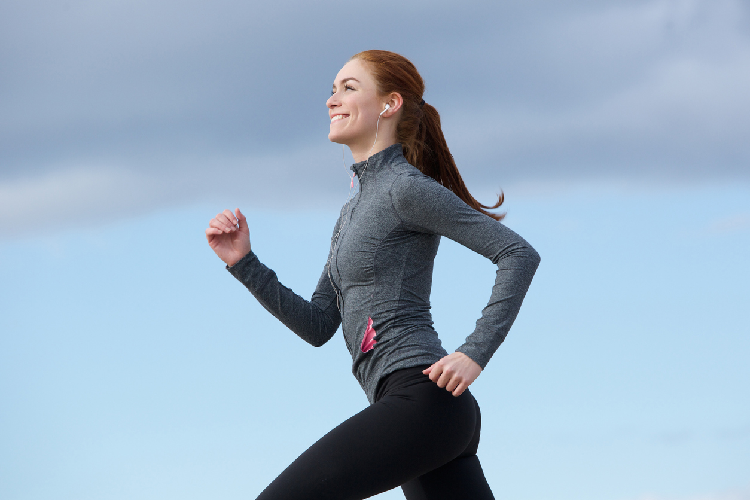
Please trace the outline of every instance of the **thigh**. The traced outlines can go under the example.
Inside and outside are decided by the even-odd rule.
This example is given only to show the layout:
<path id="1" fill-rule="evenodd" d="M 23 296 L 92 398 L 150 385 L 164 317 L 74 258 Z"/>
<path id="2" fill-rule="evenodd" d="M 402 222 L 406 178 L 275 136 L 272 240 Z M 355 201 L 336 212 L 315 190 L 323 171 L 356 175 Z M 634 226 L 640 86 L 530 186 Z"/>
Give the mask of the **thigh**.
<path id="1" fill-rule="evenodd" d="M 495 500 L 492 492 L 487 482 L 477 456 L 473 455 L 468 457 L 459 457 L 444 465 L 402 485 L 402 489 L 407 500 L 462 500 L 466 499 L 479 500 Z"/>
<path id="2" fill-rule="evenodd" d="M 339 425 L 303 453 L 266 488 L 257 500 L 317 500 L 359 500 L 392 489 L 447 463 L 462 453 L 472 441 L 476 424 L 473 398 L 468 394 L 456 398 L 424 377 L 428 381 L 392 391 L 375 403 Z"/>
<path id="3" fill-rule="evenodd" d="M 485 477 L 478 458 L 476 454 L 479 441 L 481 426 L 481 418 L 478 404 L 474 401 L 476 412 L 476 421 L 474 435 L 465 450 L 456 458 L 445 464 L 403 484 L 402 489 L 407 500 L 461 500 L 465 499 L 480 500 L 494 500 L 494 497 Z"/>

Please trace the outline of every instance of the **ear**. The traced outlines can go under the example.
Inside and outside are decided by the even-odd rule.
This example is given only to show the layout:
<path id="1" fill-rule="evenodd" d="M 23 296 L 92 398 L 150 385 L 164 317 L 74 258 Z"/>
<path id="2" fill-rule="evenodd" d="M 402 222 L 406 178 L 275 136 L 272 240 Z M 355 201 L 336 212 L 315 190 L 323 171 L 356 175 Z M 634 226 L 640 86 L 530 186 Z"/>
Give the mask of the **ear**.
<path id="1" fill-rule="evenodd" d="M 400 110 L 403 105 L 403 98 L 398 92 L 394 92 L 388 95 L 388 100 L 385 101 L 384 105 L 387 104 L 390 106 L 388 110 L 383 113 L 383 117 L 390 117 L 396 114 Z"/>

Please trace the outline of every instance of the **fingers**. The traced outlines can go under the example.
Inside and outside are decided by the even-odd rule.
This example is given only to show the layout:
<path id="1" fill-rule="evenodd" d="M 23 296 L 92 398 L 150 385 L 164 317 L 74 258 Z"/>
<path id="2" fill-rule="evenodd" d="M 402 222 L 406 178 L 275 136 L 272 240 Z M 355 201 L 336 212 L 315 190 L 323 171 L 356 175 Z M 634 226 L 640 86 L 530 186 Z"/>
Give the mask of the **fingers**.
<path id="1" fill-rule="evenodd" d="M 453 372 L 445 368 L 442 372 L 436 383 L 437 383 L 438 387 L 448 389 L 447 387 L 454 377 Z"/>
<path id="2" fill-rule="evenodd" d="M 214 229 L 219 232 L 214 234 L 221 234 L 230 233 L 237 229 L 225 221 L 221 219 L 217 216 L 209 222 L 209 229 Z"/>
<path id="3" fill-rule="evenodd" d="M 221 230 L 213 227 L 210 227 L 206 229 L 206 234 L 208 238 L 212 235 L 220 235 L 225 233 Z"/>
<path id="4" fill-rule="evenodd" d="M 441 359 L 423 371 L 439 388 L 443 388 L 450 392 L 456 397 L 460 396 L 478 376 L 481 371 L 481 367 L 463 353 L 454 353 Z"/>
<path id="5" fill-rule="evenodd" d="M 452 393 L 458 389 L 459 385 L 463 383 L 463 380 L 461 379 L 457 376 L 452 376 L 446 385 L 445 388 L 447 391 Z"/>
<path id="6" fill-rule="evenodd" d="M 210 234 L 232 233 L 238 229 L 239 219 L 228 209 L 216 215 L 209 223 L 209 229 L 213 228 L 219 231 L 217 232 L 211 232 Z M 207 229 L 207 235 L 209 234 Z"/>
<path id="7" fill-rule="evenodd" d="M 464 382 L 458 385 L 458 386 L 452 393 L 453 396 L 456 397 L 460 396 L 468 387 L 468 386 L 469 385 Z"/>
<path id="8" fill-rule="evenodd" d="M 424 371 L 425 372 L 429 371 L 428 375 L 431 381 L 435 382 L 440 388 L 444 388 L 448 384 L 451 379 L 452 374 L 446 369 L 441 360 L 435 363 Z"/>
<path id="9" fill-rule="evenodd" d="M 424 374 L 428 375 L 431 381 L 436 382 L 439 378 L 442 372 L 442 366 L 439 361 L 422 371 Z"/>
<path id="10" fill-rule="evenodd" d="M 444 388 L 454 396 L 456 397 L 462 394 L 469 384 L 463 377 L 457 374 L 447 374 L 447 371 L 442 374 L 446 376 L 446 381 L 443 386 L 440 379 L 438 382 L 438 387 Z"/>
<path id="11" fill-rule="evenodd" d="M 225 209 L 222 213 L 217 215 L 217 218 L 222 215 L 222 222 L 224 222 L 229 226 L 231 230 L 236 230 L 239 222 L 232 211 Z"/>
<path id="12" fill-rule="evenodd" d="M 247 221 L 246 217 L 241 212 L 239 208 L 235 208 L 235 216 L 238 221 L 238 230 L 250 233 L 249 232 Z"/>

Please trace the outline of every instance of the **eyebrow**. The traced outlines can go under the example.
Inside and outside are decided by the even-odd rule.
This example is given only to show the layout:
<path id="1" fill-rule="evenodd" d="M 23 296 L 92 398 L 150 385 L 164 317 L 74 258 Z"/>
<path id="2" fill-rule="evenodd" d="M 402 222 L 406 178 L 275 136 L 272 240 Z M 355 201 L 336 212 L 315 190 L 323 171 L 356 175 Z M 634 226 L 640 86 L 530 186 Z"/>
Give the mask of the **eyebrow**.
<path id="1" fill-rule="evenodd" d="M 357 81 L 355 82 L 360 83 L 356 78 L 352 77 L 348 77 L 343 79 L 339 82 L 343 85 L 348 81 L 351 80 Z M 333 87 L 337 86 L 336 85 L 335 81 L 332 86 Z"/>

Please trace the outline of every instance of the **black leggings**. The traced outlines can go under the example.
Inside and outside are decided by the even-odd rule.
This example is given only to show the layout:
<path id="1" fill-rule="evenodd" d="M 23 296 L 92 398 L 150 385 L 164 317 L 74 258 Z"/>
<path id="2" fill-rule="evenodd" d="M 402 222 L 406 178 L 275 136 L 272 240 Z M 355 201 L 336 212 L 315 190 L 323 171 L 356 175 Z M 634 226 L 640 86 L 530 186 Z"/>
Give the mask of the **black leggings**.
<path id="1" fill-rule="evenodd" d="M 439 387 L 421 372 L 426 365 L 396 371 L 384 378 L 378 388 L 376 402 L 333 429 L 303 453 L 262 492 L 257 500 L 360 500 L 400 486 L 408 500 L 453 500 L 464 499 L 481 500 L 494 499 L 476 455 L 480 433 L 480 412 L 478 404 L 467 389 L 459 398 Z"/>

